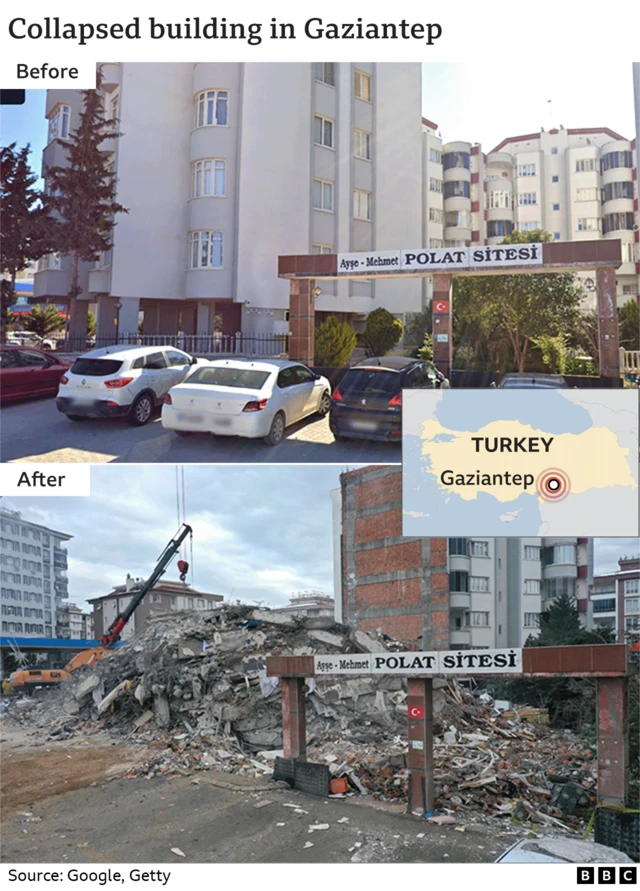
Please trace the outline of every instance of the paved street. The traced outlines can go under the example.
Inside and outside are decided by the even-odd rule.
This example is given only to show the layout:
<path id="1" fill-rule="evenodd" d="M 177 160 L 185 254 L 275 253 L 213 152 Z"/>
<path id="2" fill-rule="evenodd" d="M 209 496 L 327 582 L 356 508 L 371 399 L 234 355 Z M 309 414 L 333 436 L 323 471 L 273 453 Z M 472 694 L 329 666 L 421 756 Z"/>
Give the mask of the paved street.
<path id="1" fill-rule="evenodd" d="M 1 461 L 125 463 L 332 463 L 344 464 L 401 463 L 401 445 L 397 444 L 355 440 L 336 444 L 329 429 L 328 420 L 312 417 L 287 429 L 283 442 L 275 448 L 264 445 L 262 441 L 198 434 L 183 437 L 163 429 L 157 412 L 146 427 L 133 428 L 123 419 L 71 421 L 57 411 L 54 398 L 46 398 L 4 406 L 0 413 Z"/>

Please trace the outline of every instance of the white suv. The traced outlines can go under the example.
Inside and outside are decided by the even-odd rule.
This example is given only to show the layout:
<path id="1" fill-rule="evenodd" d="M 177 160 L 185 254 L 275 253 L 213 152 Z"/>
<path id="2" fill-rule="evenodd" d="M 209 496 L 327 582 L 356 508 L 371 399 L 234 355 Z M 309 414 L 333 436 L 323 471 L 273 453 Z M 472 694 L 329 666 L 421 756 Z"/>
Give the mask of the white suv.
<path id="1" fill-rule="evenodd" d="M 105 417 L 126 416 L 127 421 L 134 426 L 142 426 L 148 422 L 155 406 L 159 405 L 170 388 L 184 381 L 198 360 L 171 346 L 146 347 L 116 345 L 92 350 L 79 357 L 61 379 L 56 402 L 58 410 L 74 422 L 89 417 Z"/>
<path id="2" fill-rule="evenodd" d="M 52 351 L 54 348 L 53 340 L 44 338 L 33 332 L 20 330 L 18 331 L 7 332 L 6 343 L 24 346 L 29 346 L 41 349 L 47 351 Z"/>

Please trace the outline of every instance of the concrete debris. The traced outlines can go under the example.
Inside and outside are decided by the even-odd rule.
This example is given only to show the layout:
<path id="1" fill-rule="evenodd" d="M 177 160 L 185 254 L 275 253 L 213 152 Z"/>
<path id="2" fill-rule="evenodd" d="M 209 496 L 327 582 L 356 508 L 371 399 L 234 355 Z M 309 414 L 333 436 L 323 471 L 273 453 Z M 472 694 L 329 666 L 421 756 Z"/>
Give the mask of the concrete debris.
<path id="1" fill-rule="evenodd" d="M 171 847 L 171 852 L 180 857 L 185 857 L 186 855 L 185 854 L 180 848 L 176 847 Z"/>
<path id="2" fill-rule="evenodd" d="M 318 824 L 313 824 L 309 826 L 308 832 L 311 833 L 315 831 L 324 830 L 328 830 L 331 826 L 327 823 L 322 823 Z"/>
<path id="3" fill-rule="evenodd" d="M 305 849 L 310 848 L 314 846 L 312 842 L 308 841 L 306 843 L 305 841 L 304 847 Z"/>
<path id="4" fill-rule="evenodd" d="M 154 754 L 127 777 L 195 776 L 199 771 L 218 770 L 242 783 L 247 778 L 265 780 L 265 789 L 276 789 L 272 776 L 276 757 L 283 757 L 281 689 L 278 679 L 265 676 L 268 655 L 322 654 L 399 651 L 408 647 L 380 633 L 367 633 L 323 620 L 322 627 L 309 627 L 309 620 L 241 605 L 224 604 L 212 610 L 176 612 L 150 617 L 143 630 L 92 669 L 86 668 L 41 699 L 13 699 L 7 711 L 20 724 L 32 727 L 39 743 L 101 733 L 149 748 Z M 595 801 L 596 756 L 576 734 L 553 730 L 543 723 L 528 723 L 531 710 L 493 699 L 486 690 L 439 678 L 434 680 L 434 769 L 437 812 L 457 820 L 538 822 L 577 831 L 584 827 Z M 408 782 L 407 680 L 392 676 L 333 677 L 310 678 L 306 691 L 307 760 L 327 765 L 336 796 L 367 795 L 390 802 L 406 803 Z M 296 804 L 285 804 L 298 816 L 307 813 Z"/>

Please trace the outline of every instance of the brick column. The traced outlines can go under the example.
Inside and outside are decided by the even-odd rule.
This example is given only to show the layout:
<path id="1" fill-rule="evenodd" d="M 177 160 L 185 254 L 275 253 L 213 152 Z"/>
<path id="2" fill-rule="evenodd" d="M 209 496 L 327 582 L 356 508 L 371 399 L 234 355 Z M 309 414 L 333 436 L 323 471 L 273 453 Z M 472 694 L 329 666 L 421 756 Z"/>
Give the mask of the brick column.
<path id="1" fill-rule="evenodd" d="M 283 739 L 284 758 L 302 761 L 306 761 L 306 719 L 304 685 L 306 678 L 294 677 L 281 677 L 282 693 Z"/>
<path id="2" fill-rule="evenodd" d="M 629 770 L 628 739 L 627 686 L 627 677 L 598 677 L 597 683 L 598 727 L 598 769 L 597 792 L 598 804 L 624 807 L 628 797 Z"/>
<path id="3" fill-rule="evenodd" d="M 432 329 L 433 333 L 434 361 L 435 367 L 448 378 L 450 377 L 452 354 L 452 275 L 436 274 L 433 278 L 433 296 Z M 447 312 L 436 312 L 437 304 L 445 300 L 449 307 Z M 446 341 L 438 340 L 438 335 L 446 337 Z"/>
<path id="4" fill-rule="evenodd" d="M 596 269 L 597 303 L 599 339 L 599 370 L 601 376 L 619 378 L 620 371 L 619 364 L 619 346 L 618 323 L 616 300 L 616 270 L 608 266 Z"/>
<path id="5" fill-rule="evenodd" d="M 314 339 L 315 313 L 313 292 L 315 287 L 315 281 L 308 279 L 290 279 L 290 286 L 289 329 L 291 334 L 289 345 L 289 355 L 291 359 L 312 365 L 314 361 Z"/>
<path id="6" fill-rule="evenodd" d="M 408 764 L 410 772 L 409 783 L 409 813 L 421 808 L 424 813 L 433 812 L 435 799 L 434 791 L 433 756 L 433 711 L 432 680 L 428 678 L 408 678 L 408 737 L 409 743 Z"/>

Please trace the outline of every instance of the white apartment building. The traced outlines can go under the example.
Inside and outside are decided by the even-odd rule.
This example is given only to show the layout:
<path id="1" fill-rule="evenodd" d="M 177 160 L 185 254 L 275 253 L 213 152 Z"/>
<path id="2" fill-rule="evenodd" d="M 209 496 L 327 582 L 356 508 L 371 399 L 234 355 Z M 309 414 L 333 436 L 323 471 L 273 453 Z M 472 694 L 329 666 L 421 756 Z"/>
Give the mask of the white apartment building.
<path id="1" fill-rule="evenodd" d="M 56 637 L 57 614 L 64 609 L 64 602 L 68 596 L 67 552 L 62 543 L 70 540 L 72 536 L 26 520 L 19 512 L 0 507 L 0 561 L 1 571 L 0 606 L 2 634 L 23 637 Z"/>
<path id="2" fill-rule="evenodd" d="M 455 142 L 443 143 L 434 123 L 423 119 L 423 152 L 425 175 L 423 197 L 424 245 L 429 247 L 464 246 L 479 243 L 496 244 L 516 229 L 526 231 L 542 228 L 560 242 L 619 238 L 622 244 L 622 264 L 617 271 L 617 306 L 640 295 L 640 258 L 636 140 L 630 141 L 607 128 L 557 129 L 507 138 L 485 155 L 478 143 Z M 595 289 L 589 275 L 582 275 L 585 285 L 585 306 L 595 306 Z"/>
<path id="3" fill-rule="evenodd" d="M 395 249 L 422 242 L 421 65 L 412 63 L 199 63 L 106 63 L 102 68 L 105 117 L 117 119 L 120 138 L 103 141 L 117 179 L 117 200 L 130 211 L 117 217 L 112 249 L 96 263 L 82 265 L 79 328 L 90 302 L 97 304 L 97 335 L 111 335 L 119 311 L 119 332 L 136 332 L 141 318 L 144 334 L 265 332 L 288 332 L 289 283 L 276 277 L 278 255 Z M 380 305 L 399 315 L 421 309 L 421 282 L 379 279 L 322 283 L 315 305 L 317 314 L 338 313 L 356 323 Z M 45 101 L 50 137 L 43 154 L 43 177 L 48 167 L 65 163 L 65 142 L 78 124 L 83 100 L 79 91 L 49 90 Z M 70 278 L 70 257 L 46 257 L 35 277 L 35 296 L 52 300 L 67 295 Z"/>
<path id="4" fill-rule="evenodd" d="M 92 614 L 83 612 L 75 603 L 66 603 L 57 616 L 57 637 L 78 640 L 94 640 L 93 618 Z"/>

